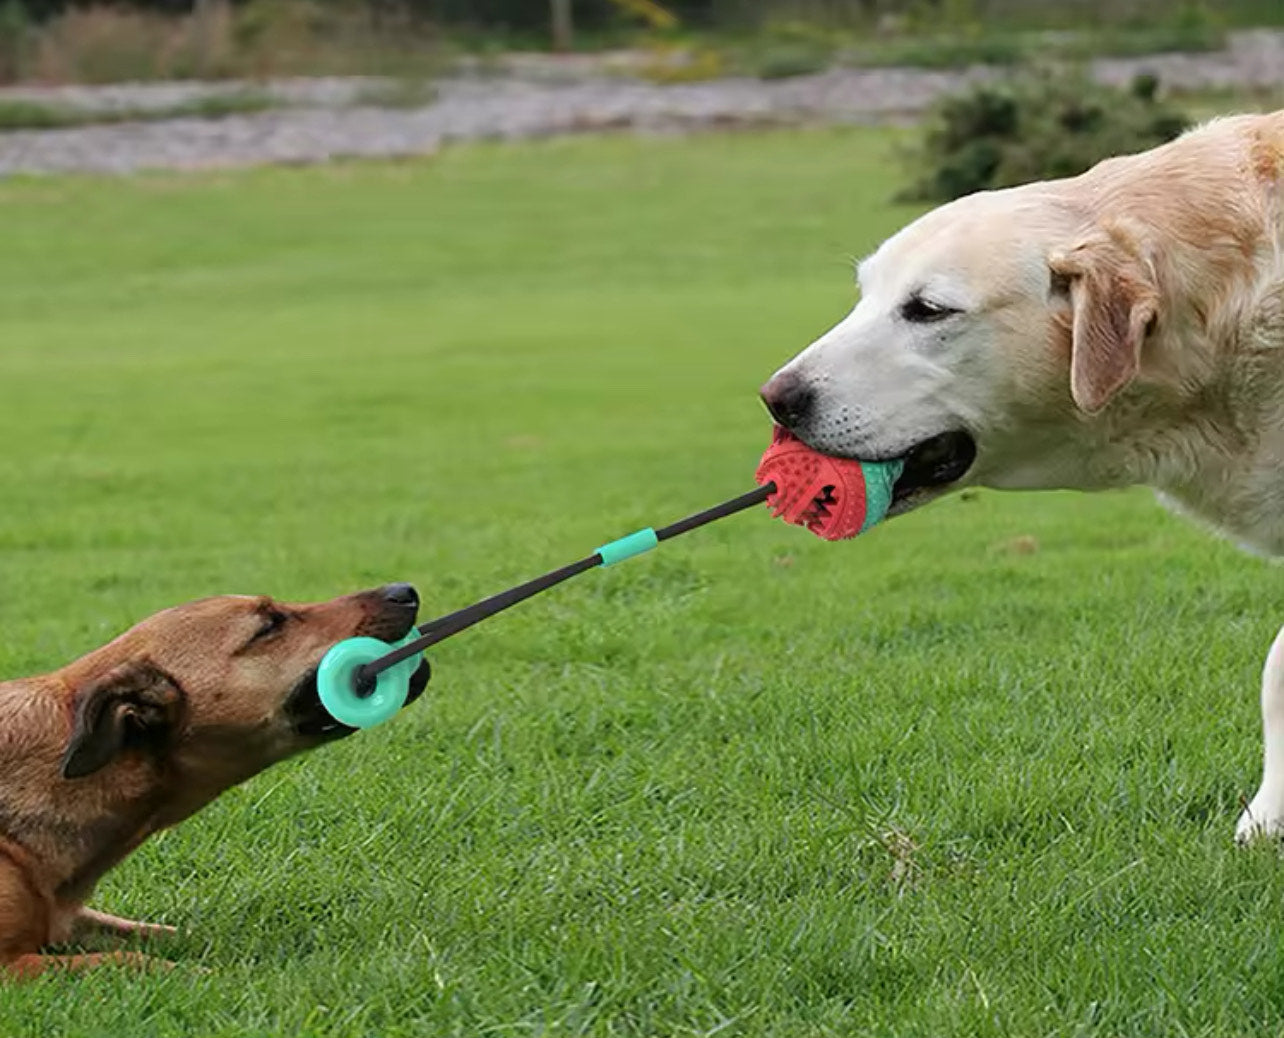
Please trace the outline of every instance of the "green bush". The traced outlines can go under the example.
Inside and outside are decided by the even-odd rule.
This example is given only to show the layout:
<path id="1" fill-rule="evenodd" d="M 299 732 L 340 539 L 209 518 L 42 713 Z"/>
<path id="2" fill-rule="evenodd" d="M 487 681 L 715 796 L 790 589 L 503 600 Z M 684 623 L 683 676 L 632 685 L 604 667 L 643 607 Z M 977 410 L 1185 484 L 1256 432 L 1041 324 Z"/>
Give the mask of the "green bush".
<path id="1" fill-rule="evenodd" d="M 794 20 L 770 22 L 764 26 L 757 40 L 746 55 L 747 71 L 763 79 L 778 79 L 821 72 L 834 63 L 839 46 L 848 39 L 847 34 L 814 22 Z"/>
<path id="2" fill-rule="evenodd" d="M 18 130 L 63 128 L 74 126 L 185 118 L 219 119 L 227 116 L 267 110 L 273 106 L 273 99 L 263 92 L 255 90 L 241 90 L 231 93 L 199 98 L 160 108 L 117 108 L 101 110 L 80 110 L 57 104 L 0 98 L 0 133 Z"/>
<path id="3" fill-rule="evenodd" d="M 12 130 L 43 129 L 59 128 L 77 124 L 75 113 L 61 107 L 18 100 L 0 100 L 0 132 Z"/>
<path id="4" fill-rule="evenodd" d="M 779 79 L 818 73 L 825 70 L 832 61 L 832 53 L 824 48 L 802 43 L 771 44 L 762 50 L 755 62 L 755 71 L 758 77 L 764 79 Z"/>
<path id="5" fill-rule="evenodd" d="M 1159 97 L 1158 82 L 1153 76 L 1140 76 L 1126 89 L 1095 84 L 1083 76 L 1046 72 L 978 86 L 939 102 L 929 118 L 921 144 L 909 155 L 913 183 L 901 197 L 921 201 L 945 201 L 978 191 L 1016 185 L 1027 181 L 1077 175 L 1108 156 L 1144 150 L 1177 137 L 1188 126 L 1186 117 Z"/>
<path id="6" fill-rule="evenodd" d="M 18 81 L 24 74 L 33 33 L 30 20 L 23 6 L 16 0 L 0 0 L 0 83 Z"/>
<path id="7" fill-rule="evenodd" d="M 927 34 L 882 40 L 856 48 L 851 55 L 851 64 L 867 67 L 911 67 L 936 69 L 961 68 L 979 64 L 1002 65 L 1016 65 L 1026 58 L 1027 44 L 1019 34 L 990 31 L 985 32 L 961 31 L 952 35 Z"/>

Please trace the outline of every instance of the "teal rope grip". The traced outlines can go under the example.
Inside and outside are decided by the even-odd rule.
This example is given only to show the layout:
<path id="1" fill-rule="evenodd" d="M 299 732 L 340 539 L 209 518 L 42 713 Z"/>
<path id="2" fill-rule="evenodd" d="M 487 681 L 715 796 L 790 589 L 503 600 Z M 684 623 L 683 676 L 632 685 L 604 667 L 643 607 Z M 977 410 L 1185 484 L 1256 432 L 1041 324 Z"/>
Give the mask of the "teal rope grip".
<path id="1" fill-rule="evenodd" d="M 660 542 L 653 528 L 645 528 L 597 548 L 596 554 L 601 556 L 603 566 L 610 566 L 651 550 Z"/>

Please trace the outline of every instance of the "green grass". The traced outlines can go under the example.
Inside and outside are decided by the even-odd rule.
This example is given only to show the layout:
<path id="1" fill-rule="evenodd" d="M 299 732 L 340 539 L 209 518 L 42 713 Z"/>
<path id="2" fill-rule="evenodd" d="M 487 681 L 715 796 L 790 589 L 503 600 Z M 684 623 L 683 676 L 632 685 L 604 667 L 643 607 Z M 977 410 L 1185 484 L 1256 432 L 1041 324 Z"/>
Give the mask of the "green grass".
<path id="1" fill-rule="evenodd" d="M 957 496 L 837 547 L 756 514 L 738 516 L 609 572 L 591 574 L 439 648 L 428 696 L 395 722 L 266 773 L 136 854 L 100 885 L 99 907 L 180 925 L 173 973 L 140 977 L 112 971 L 0 990 L 0 1034 L 73 1035 L 1270 1035 L 1284 1028 L 1283 864 L 1271 848 L 1237 851 L 1230 840 L 1239 795 L 1254 792 L 1258 770 L 1257 669 L 1284 611 L 1279 573 L 1165 514 L 1145 493 L 1014 495 Z M 321 598 L 389 579 L 416 580 L 433 612 L 459 606 L 646 523 L 665 521 L 745 489 L 768 432 L 754 387 L 851 303 L 850 262 L 913 213 L 888 207 L 895 141 L 883 131 L 834 131 L 656 141 L 582 140 L 450 150 L 432 161 L 121 180 L 38 180 L 0 184 L 0 437 L 1 673 L 53 669 L 154 609 L 220 590 Z"/>

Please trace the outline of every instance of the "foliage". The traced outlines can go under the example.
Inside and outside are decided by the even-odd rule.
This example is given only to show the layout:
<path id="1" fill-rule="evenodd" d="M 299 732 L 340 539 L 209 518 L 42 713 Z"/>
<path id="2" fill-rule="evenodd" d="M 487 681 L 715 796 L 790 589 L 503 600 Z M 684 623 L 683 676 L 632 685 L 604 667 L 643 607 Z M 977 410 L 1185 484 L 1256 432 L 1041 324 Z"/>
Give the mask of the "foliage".
<path id="1" fill-rule="evenodd" d="M 986 83 L 941 101 L 931 113 L 918 146 L 907 153 L 912 184 L 903 194 L 914 200 L 945 201 L 978 191 L 1010 186 L 1032 180 L 1073 176 L 1112 155 L 1141 151 L 1179 136 L 1187 122 L 1182 113 L 1159 97 L 1157 79 L 1143 75 L 1125 89 L 1094 83 L 1085 76 L 1046 70 L 998 82 Z"/>
<path id="2" fill-rule="evenodd" d="M 258 90 L 241 89 L 231 93 L 212 95 L 162 107 L 146 108 L 125 107 L 94 110 L 79 109 L 62 105 L 15 99 L 0 99 L 0 131 L 61 128 L 80 125 L 186 118 L 216 119 L 231 115 L 258 112 L 273 107 L 273 99 L 267 94 Z M 384 99 L 382 95 L 369 103 L 381 103 Z M 395 107 L 395 97 L 386 106 Z"/>
<path id="3" fill-rule="evenodd" d="M 1037 60 L 1083 60 L 1104 55 L 1218 48 L 1226 43 L 1227 27 L 1250 16 L 1270 20 L 1259 0 L 1239 0 L 1216 8 L 1201 0 L 1165 5 L 1155 0 L 1135 0 L 1123 11 L 1098 0 L 1083 0 L 1075 7 L 994 0 L 881 0 L 576 0 L 573 6 L 577 49 L 669 47 L 646 64 L 643 74 L 659 82 L 682 82 L 731 72 L 773 78 L 810 73 L 835 65 L 953 68 L 977 64 L 1010 65 Z M 546 49 L 550 44 L 548 0 L 143 0 L 70 4 L 57 0 L 0 0 L 0 83 L 26 78 L 49 82 L 100 82 L 170 78 L 372 73 L 422 77 L 445 68 L 447 47 L 489 57 L 514 49 Z"/>
<path id="4" fill-rule="evenodd" d="M 388 74 L 422 79 L 438 70 L 441 53 L 436 33 L 410 18 L 403 8 L 352 7 L 309 0 L 251 0 L 235 5 L 225 0 L 209 0 L 183 15 L 104 5 L 72 8 L 34 27 L 14 17 L 23 11 L 11 0 L 0 0 L 0 82 L 25 76 L 43 81 L 97 83 L 165 79 L 273 76 L 304 74 Z"/>
<path id="5" fill-rule="evenodd" d="M 1193 40 L 1214 25 L 1281 23 L 1284 13 L 1278 0 L 1133 0 L 1123 5 L 1103 0 L 1071 0 L 1054 4 L 1041 0 L 574 0 L 576 25 L 595 32 L 610 26 L 636 24 L 639 18 L 657 28 L 669 27 L 674 20 L 694 29 L 736 30 L 766 26 L 783 21 L 808 22 L 869 32 L 898 23 L 917 35 L 981 24 L 989 30 L 1017 28 L 1067 29 L 1094 25 L 1163 31 L 1181 29 Z M 493 32 L 547 36 L 549 16 L 549 0 L 321 0 L 327 8 L 350 12 L 387 12 L 400 9 L 419 21 Z M 42 20 L 78 5 L 70 0 L 18 0 L 32 19 Z M 173 15 L 192 10 L 191 0 L 133 0 L 125 6 Z"/>
<path id="6" fill-rule="evenodd" d="M 653 0 L 612 0 L 618 10 L 641 20 L 655 30 L 665 30 L 677 27 L 679 21 L 673 13 Z"/>
<path id="7" fill-rule="evenodd" d="M 767 45 L 759 51 L 755 65 L 755 73 L 762 79 L 778 79 L 821 72 L 829 65 L 833 57 L 828 50 L 803 43 L 779 43 Z"/>
<path id="8" fill-rule="evenodd" d="M 636 75 L 653 82 L 664 84 L 695 82 L 714 79 L 726 74 L 727 67 L 721 51 L 713 48 L 686 46 L 657 40 L 648 47 L 644 61 L 633 70 Z"/>
<path id="9" fill-rule="evenodd" d="M 851 63 L 864 66 L 902 66 L 928 68 L 958 68 L 981 64 L 1006 66 L 1024 62 L 1032 48 L 1041 45 L 1026 34 L 992 31 L 979 31 L 974 28 L 947 33 L 929 32 L 907 34 L 858 45 L 851 54 Z"/>
<path id="10" fill-rule="evenodd" d="M 29 15 L 18 0 L 0 0 L 0 83 L 14 81 L 22 77 L 25 72 L 33 29 Z"/>
<path id="11" fill-rule="evenodd" d="M 733 60 L 739 71 L 766 79 L 777 79 L 819 72 L 835 63 L 840 49 L 849 37 L 848 33 L 828 27 L 818 22 L 794 19 L 770 22 L 732 51 L 729 62 Z"/>

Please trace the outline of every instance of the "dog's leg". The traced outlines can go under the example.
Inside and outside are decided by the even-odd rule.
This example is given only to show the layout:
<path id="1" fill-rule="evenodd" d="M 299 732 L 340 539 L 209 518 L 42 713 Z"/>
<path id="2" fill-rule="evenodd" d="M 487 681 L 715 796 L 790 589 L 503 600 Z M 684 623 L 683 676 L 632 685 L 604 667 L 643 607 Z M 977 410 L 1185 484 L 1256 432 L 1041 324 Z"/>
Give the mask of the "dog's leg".
<path id="1" fill-rule="evenodd" d="M 161 937 L 177 933 L 176 928 L 166 925 L 133 921 L 88 908 L 82 906 L 75 919 L 75 933 L 97 932 L 124 938 L 137 937 L 146 938 Z"/>
<path id="2" fill-rule="evenodd" d="M 1258 792 L 1242 814 L 1237 825 L 1236 838 L 1241 844 L 1259 836 L 1284 835 L 1284 629 L 1281 629 L 1270 649 L 1263 672 L 1261 692 L 1264 750 L 1264 762 L 1262 782 Z"/>
<path id="3" fill-rule="evenodd" d="M 31 954 L 21 956 L 0 967 L 0 978 L 7 973 L 12 979 L 23 980 L 32 978 L 44 973 L 54 971 L 78 972 L 104 965 L 114 965 L 140 970 L 173 968 L 173 963 L 134 952 L 117 952 L 65 955 L 53 955 Z"/>

